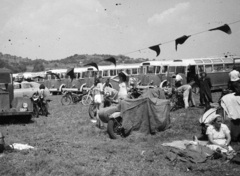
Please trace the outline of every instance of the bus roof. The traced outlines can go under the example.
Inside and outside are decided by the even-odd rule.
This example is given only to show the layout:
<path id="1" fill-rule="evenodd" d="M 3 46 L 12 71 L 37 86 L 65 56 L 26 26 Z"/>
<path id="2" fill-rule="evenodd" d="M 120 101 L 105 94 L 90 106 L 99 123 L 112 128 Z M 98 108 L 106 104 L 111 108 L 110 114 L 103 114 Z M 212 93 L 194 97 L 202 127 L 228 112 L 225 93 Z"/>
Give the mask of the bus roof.
<path id="1" fill-rule="evenodd" d="M 239 58 L 239 59 L 236 59 L 236 63 L 240 63 L 240 62 L 240 57 L 235 56 L 233 57 L 218 57 L 200 58 L 182 59 L 173 60 L 163 61 L 150 61 L 142 62 L 141 65 L 147 65 L 158 66 L 166 64 L 167 65 L 176 66 L 180 66 L 197 65 L 201 65 L 214 64 L 229 63 L 233 63 L 233 59 L 238 58 Z"/>
<path id="2" fill-rule="evenodd" d="M 98 66 L 99 70 L 99 71 L 104 70 L 108 70 L 113 69 L 111 70 L 124 69 L 138 68 L 140 67 L 140 63 L 137 63 L 135 64 L 119 65 L 116 66 L 116 67 L 113 65 L 102 65 Z M 94 67 L 90 66 L 91 67 L 87 67 L 87 70 L 91 70 L 96 71 L 98 70 Z"/>
<path id="3" fill-rule="evenodd" d="M 144 62 L 143 62 L 140 64 L 141 66 L 146 65 L 158 66 L 163 65 L 167 65 L 171 62 L 173 61 L 146 61 Z"/>

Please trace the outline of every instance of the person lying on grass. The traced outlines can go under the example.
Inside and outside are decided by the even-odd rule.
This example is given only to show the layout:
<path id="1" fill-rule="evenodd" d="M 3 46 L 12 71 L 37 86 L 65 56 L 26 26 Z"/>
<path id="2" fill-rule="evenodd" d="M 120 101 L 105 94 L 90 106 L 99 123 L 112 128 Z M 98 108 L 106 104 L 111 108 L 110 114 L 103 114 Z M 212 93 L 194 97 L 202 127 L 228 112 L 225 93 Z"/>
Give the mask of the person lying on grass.
<path id="1" fill-rule="evenodd" d="M 212 150 L 217 151 L 215 150 L 219 149 L 224 153 L 233 151 L 232 147 L 229 145 L 231 141 L 230 131 L 227 125 L 223 124 L 222 122 L 222 118 L 220 115 L 216 114 L 215 118 L 213 119 L 212 123 L 207 129 L 206 133 L 208 137 L 209 143 L 207 146 Z"/>

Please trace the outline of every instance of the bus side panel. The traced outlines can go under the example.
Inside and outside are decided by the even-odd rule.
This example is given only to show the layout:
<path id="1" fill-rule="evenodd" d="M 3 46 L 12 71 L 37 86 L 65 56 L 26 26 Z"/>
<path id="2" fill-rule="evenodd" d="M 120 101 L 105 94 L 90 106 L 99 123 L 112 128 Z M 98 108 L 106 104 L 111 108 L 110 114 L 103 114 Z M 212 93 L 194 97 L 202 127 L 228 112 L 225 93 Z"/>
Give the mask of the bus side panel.
<path id="1" fill-rule="evenodd" d="M 47 88 L 55 88 L 59 89 L 60 85 L 62 85 L 62 81 L 61 80 L 57 80 L 53 79 L 54 80 L 48 80 L 48 83 L 49 87 Z"/>
<path id="2" fill-rule="evenodd" d="M 89 77 L 91 78 L 84 78 L 86 85 L 87 88 L 90 88 L 94 83 L 94 77 Z"/>
<path id="3" fill-rule="evenodd" d="M 229 72 L 214 72 L 216 73 L 212 72 L 214 73 L 207 73 L 208 77 L 211 79 L 212 85 L 212 90 L 222 89 L 223 88 L 227 88 L 228 83 L 229 79 Z"/>
<path id="4" fill-rule="evenodd" d="M 149 81 L 148 76 L 149 75 L 144 75 L 142 74 L 140 78 L 142 86 L 143 85 L 147 85 Z"/>
<path id="5" fill-rule="evenodd" d="M 84 80 L 85 79 L 74 79 L 72 82 L 72 87 L 74 84 L 76 88 L 81 88 L 82 84 L 83 86 Z"/>
<path id="6" fill-rule="evenodd" d="M 44 80 L 44 85 L 48 88 L 52 87 L 51 86 L 51 84 L 50 80 Z"/>

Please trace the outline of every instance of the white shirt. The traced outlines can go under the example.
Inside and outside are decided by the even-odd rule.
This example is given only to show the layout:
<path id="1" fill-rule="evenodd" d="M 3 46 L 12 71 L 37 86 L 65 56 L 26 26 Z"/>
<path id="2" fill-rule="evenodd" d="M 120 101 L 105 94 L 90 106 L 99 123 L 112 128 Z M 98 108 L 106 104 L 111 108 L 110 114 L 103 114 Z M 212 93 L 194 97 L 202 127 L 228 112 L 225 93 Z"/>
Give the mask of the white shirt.
<path id="1" fill-rule="evenodd" d="M 119 89 L 118 96 L 120 99 L 124 99 L 127 98 L 128 93 L 127 92 L 127 87 L 125 82 L 123 82 L 119 84 Z"/>
<path id="2" fill-rule="evenodd" d="M 240 79 L 239 76 L 239 72 L 236 70 L 234 70 L 230 72 L 229 75 L 231 81 L 238 81 Z"/>
<path id="3" fill-rule="evenodd" d="M 175 79 L 176 81 L 180 81 L 183 80 L 182 76 L 178 74 L 177 74 Z"/>

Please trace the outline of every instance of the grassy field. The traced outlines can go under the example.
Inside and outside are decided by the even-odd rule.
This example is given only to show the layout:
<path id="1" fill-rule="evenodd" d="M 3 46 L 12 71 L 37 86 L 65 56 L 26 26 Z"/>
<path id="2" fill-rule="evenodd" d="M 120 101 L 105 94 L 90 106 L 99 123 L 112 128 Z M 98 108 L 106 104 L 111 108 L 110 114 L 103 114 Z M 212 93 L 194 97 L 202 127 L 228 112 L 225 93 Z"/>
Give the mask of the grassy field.
<path id="1" fill-rule="evenodd" d="M 185 139 L 191 140 L 193 135 L 199 136 L 201 131 L 198 121 L 199 117 L 203 113 L 203 109 L 195 108 L 187 110 L 181 109 L 171 113 L 171 128 L 165 131 L 152 136 L 145 136 L 135 133 L 126 138 L 115 140 L 110 140 L 105 130 L 99 130 L 95 125 L 90 122 L 88 114 L 88 107 L 81 104 L 65 106 L 60 104 L 61 95 L 50 97 L 53 101 L 49 104 L 51 108 L 50 113 L 52 114 L 47 117 L 34 118 L 31 123 L 25 124 L 6 124 L 0 126 L 0 130 L 4 133 L 6 142 L 10 144 L 13 143 L 26 143 L 35 147 L 35 150 L 19 151 L 15 151 L 5 154 L 0 160 L 0 175 L 14 175 L 18 176 L 25 175 L 29 176 L 52 175 L 61 175 L 65 176 L 80 175 L 98 176 L 103 175 L 124 175 L 128 176 L 133 175 L 177 175 L 181 176 L 186 175 L 238 175 L 240 171 L 239 165 L 221 162 L 220 160 L 210 161 L 202 165 L 191 165 L 184 163 L 178 163 L 173 165 L 164 157 L 169 148 L 161 146 L 162 142 Z M 219 97 L 219 93 L 214 93 L 215 101 Z M 196 100 L 200 99 L 196 96 Z M 191 170 L 187 169 L 191 167 Z"/>

